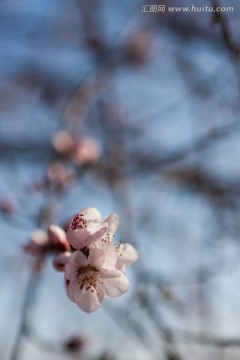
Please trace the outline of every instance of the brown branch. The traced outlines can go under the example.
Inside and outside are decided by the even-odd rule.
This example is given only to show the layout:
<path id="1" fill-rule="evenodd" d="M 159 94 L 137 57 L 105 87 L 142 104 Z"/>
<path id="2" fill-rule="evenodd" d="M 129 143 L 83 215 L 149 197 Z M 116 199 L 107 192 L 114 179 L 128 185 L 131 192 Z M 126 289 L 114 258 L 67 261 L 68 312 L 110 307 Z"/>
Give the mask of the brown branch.
<path id="1" fill-rule="evenodd" d="M 237 129 L 240 124 L 239 119 L 231 123 L 218 128 L 214 128 L 200 138 L 196 140 L 194 144 L 187 145 L 186 147 L 168 154 L 165 153 L 162 157 L 156 157 L 155 154 L 161 150 L 153 151 L 148 154 L 139 154 L 139 151 L 131 153 L 134 160 L 133 168 L 136 165 L 138 170 L 149 170 L 153 169 L 157 171 L 161 168 L 174 164 L 180 161 L 184 160 L 189 156 L 193 154 L 197 154 L 207 149 L 212 146 L 214 142 L 219 141 L 223 139 L 229 135 L 233 133 L 233 131 Z M 161 153 L 164 153 L 164 150 L 162 149 Z"/>
<path id="2" fill-rule="evenodd" d="M 218 347 L 240 347 L 240 337 L 238 338 L 221 339 L 213 336 L 204 334 L 205 335 L 200 335 L 194 334 L 190 332 L 180 331 L 173 331 L 176 339 L 176 338 L 187 341 L 197 343 L 197 344 Z"/>
<path id="3" fill-rule="evenodd" d="M 214 16 L 214 20 L 220 24 L 221 26 L 221 30 L 223 38 L 226 44 L 231 51 L 235 56 L 239 58 L 240 56 L 240 46 L 236 43 L 234 38 L 233 37 L 230 26 L 224 12 L 216 10 L 220 6 L 220 2 L 217 0 L 211 0 L 212 3 L 214 8 L 215 9 Z"/>

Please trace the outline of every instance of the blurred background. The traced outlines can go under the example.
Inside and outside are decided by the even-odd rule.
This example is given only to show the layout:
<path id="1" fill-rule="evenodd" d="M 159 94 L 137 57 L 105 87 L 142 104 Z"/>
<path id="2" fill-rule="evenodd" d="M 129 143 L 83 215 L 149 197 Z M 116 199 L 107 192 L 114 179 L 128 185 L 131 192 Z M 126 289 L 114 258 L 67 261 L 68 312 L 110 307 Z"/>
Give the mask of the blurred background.
<path id="1" fill-rule="evenodd" d="M 240 105 L 239 101 L 240 79 L 240 5 L 238 1 L 211 2 L 180 0 L 156 1 L 72 0 L 2 0 L 0 4 L 1 79 L 0 90 L 1 119 L 0 124 L 0 182 L 1 240 L 0 265 L 1 291 L 0 348 L 1 360 L 75 359 L 106 360 L 145 360 L 240 359 L 240 160 Z M 45 229 L 52 223 L 65 227 L 72 216 L 84 207 L 97 207 L 105 217 L 113 212 L 120 215 L 120 228 L 116 238 L 133 244 L 139 250 L 139 261 L 128 271 L 130 290 L 119 299 L 107 300 L 96 313 L 85 314 L 69 301 L 64 286 L 63 274 L 53 270 L 50 255 L 36 275 L 35 259 L 21 250 L 35 228 Z M 234 6 L 233 11 L 202 11 L 203 6 Z M 200 11 L 168 11 L 168 6 L 189 6 L 195 5 Z M 166 5 L 165 12 L 157 11 L 155 5 Z"/>

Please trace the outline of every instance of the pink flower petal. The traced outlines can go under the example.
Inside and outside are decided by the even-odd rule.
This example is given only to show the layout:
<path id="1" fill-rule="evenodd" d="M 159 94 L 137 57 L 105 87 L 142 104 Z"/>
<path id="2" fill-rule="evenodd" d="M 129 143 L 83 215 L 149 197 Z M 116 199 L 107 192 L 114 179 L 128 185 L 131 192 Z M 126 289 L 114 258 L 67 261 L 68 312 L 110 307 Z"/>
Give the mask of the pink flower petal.
<path id="1" fill-rule="evenodd" d="M 129 266 L 133 263 L 138 259 L 138 253 L 136 249 L 129 243 L 124 243 L 119 246 L 117 254 L 118 256 L 116 267 L 118 269 L 123 269 L 126 267 L 124 266 Z"/>
<path id="2" fill-rule="evenodd" d="M 95 289 L 89 288 L 87 291 L 85 287 L 84 286 L 81 290 L 79 284 L 74 277 L 73 277 L 68 286 L 68 292 L 70 299 L 74 302 L 84 311 L 88 313 L 90 313 L 98 309 L 101 305 L 103 298 L 103 291 L 99 288 Z"/>
<path id="3" fill-rule="evenodd" d="M 107 224 L 105 223 L 90 223 L 88 226 L 88 230 L 89 236 L 85 239 L 84 244 L 84 246 L 89 246 L 96 241 L 104 236 L 107 230 Z"/>
<path id="4" fill-rule="evenodd" d="M 85 255 L 80 251 L 76 251 L 72 253 L 72 254 L 69 258 L 68 262 L 79 267 L 84 267 L 88 265 L 88 261 Z"/>
<path id="5" fill-rule="evenodd" d="M 69 257 L 68 261 L 65 266 L 65 277 L 67 280 L 71 280 L 73 276 L 77 274 L 78 270 L 82 267 L 86 267 L 88 265 L 88 261 L 86 256 L 80 251 L 76 251 L 72 253 L 73 254 Z"/>
<path id="6" fill-rule="evenodd" d="M 110 270 L 114 268 L 116 264 L 117 260 L 117 257 L 114 246 L 111 244 L 113 243 L 105 242 L 104 239 L 103 239 L 96 241 L 92 246 L 96 247 L 96 248 L 100 249 L 104 252 L 105 258 L 104 262 L 102 265 L 103 268 Z"/>
<path id="7" fill-rule="evenodd" d="M 71 280 L 66 281 L 67 292 L 69 297 L 71 301 L 75 303 L 75 299 L 74 295 L 76 280 L 77 282 L 76 276 L 72 276 L 71 279 Z"/>
<path id="8" fill-rule="evenodd" d="M 111 235 L 111 241 L 114 234 L 115 234 L 119 225 L 119 218 L 117 214 L 114 213 L 112 214 L 103 221 L 108 224 L 108 228 L 107 233 Z"/>
<path id="9" fill-rule="evenodd" d="M 102 223 L 93 223 L 93 222 L 88 225 L 87 229 L 72 230 L 69 228 L 67 232 L 67 237 L 70 244 L 76 249 L 81 249 L 89 246 L 100 238 L 106 233 L 107 229 L 107 225 Z"/>
<path id="10" fill-rule="evenodd" d="M 100 269 L 102 266 L 105 260 L 105 255 L 103 251 L 99 249 L 95 248 L 90 248 L 89 251 L 89 255 L 88 260 L 89 264 L 97 269 Z"/>
<path id="11" fill-rule="evenodd" d="M 72 247 L 79 250 L 80 249 L 83 247 L 83 242 L 89 237 L 89 233 L 85 229 L 73 230 L 70 229 L 70 227 L 67 231 L 67 237 L 68 241 Z"/>
<path id="12" fill-rule="evenodd" d="M 92 220 L 99 221 L 100 223 L 101 219 L 101 215 L 99 211 L 95 208 L 85 208 L 79 212 L 81 213 L 79 214 L 83 214 L 83 217 L 88 221 Z"/>
<path id="13" fill-rule="evenodd" d="M 112 270 L 110 271 L 103 269 L 100 270 L 100 275 L 102 276 L 103 282 L 102 286 L 104 294 L 104 297 L 108 297 L 106 298 L 112 297 L 114 298 L 120 296 L 128 290 L 129 286 L 129 282 L 127 278 L 123 272 L 116 270 Z"/>
<path id="14" fill-rule="evenodd" d="M 65 265 L 65 279 L 70 281 L 74 276 L 76 276 L 78 269 L 78 267 L 74 264 L 72 264 L 68 262 Z"/>

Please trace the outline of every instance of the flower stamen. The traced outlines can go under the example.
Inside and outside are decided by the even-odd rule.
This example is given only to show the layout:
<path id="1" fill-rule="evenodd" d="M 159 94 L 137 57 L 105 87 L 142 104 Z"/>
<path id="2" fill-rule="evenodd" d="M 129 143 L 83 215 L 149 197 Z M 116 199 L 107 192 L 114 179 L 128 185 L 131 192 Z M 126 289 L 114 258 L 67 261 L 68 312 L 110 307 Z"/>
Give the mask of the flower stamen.
<path id="1" fill-rule="evenodd" d="M 98 278 L 99 278 L 99 272 L 97 269 L 90 265 L 88 265 L 85 267 L 79 268 L 78 273 L 78 281 L 81 291 L 84 287 L 86 291 L 90 291 L 89 290 L 93 293 L 96 290 Z"/>
<path id="2" fill-rule="evenodd" d="M 71 230 L 86 229 L 87 227 L 87 220 L 85 220 L 84 215 L 80 213 L 81 214 L 77 214 L 72 220 L 70 224 L 70 228 Z"/>

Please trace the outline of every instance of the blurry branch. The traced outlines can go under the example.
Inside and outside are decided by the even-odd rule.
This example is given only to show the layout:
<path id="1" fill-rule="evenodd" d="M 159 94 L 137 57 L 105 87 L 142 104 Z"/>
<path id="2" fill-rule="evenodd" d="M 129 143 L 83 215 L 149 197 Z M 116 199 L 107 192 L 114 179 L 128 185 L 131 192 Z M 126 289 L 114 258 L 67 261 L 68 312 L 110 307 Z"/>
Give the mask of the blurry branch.
<path id="1" fill-rule="evenodd" d="M 199 335 L 191 333 L 192 332 L 174 330 L 174 333 L 177 339 L 195 343 L 201 345 L 205 346 L 205 345 L 209 346 L 220 347 L 240 347 L 240 336 L 239 338 L 235 338 L 223 339 L 209 335 L 203 334 L 205 335 Z"/>
<path id="2" fill-rule="evenodd" d="M 63 342 L 61 341 L 56 342 L 50 341 L 46 338 L 43 337 L 33 329 L 28 326 L 28 327 L 25 328 L 25 336 L 30 340 L 42 350 L 45 350 L 50 352 L 59 353 L 66 351 L 65 347 L 63 346 Z"/>
<path id="3" fill-rule="evenodd" d="M 25 336 L 30 340 L 38 347 L 42 350 L 53 353 L 63 354 L 79 352 L 84 348 L 84 340 L 78 339 L 76 338 L 72 340 L 70 339 L 66 341 L 65 339 L 59 340 L 50 340 L 46 337 L 45 337 L 34 329 L 29 326 L 28 325 L 25 329 Z M 75 341 L 75 347 L 73 343 L 73 342 Z M 71 347 L 71 343 L 73 344 Z"/>
<path id="4" fill-rule="evenodd" d="M 174 98 L 165 105 L 147 112 L 148 113 L 142 113 L 136 112 L 136 117 L 132 115 L 130 117 L 139 122 L 144 121 L 149 127 L 148 119 L 157 116 L 161 116 L 161 121 L 168 121 L 169 117 L 169 113 L 173 110 L 181 106 L 184 100 L 193 94 L 201 92 L 203 88 L 206 92 L 206 85 L 209 90 L 211 88 L 211 84 L 215 83 L 219 78 L 219 74 L 228 62 L 228 58 L 224 58 L 224 60 L 220 61 L 217 66 L 215 66 L 214 70 L 209 74 L 201 76 L 199 79 L 193 82 L 193 78 L 195 78 L 196 69 L 192 72 L 191 79 L 191 85 L 188 85 L 187 90 L 181 93 L 178 97 Z M 182 56 L 178 56 L 178 63 Z M 194 110 L 193 115 L 195 115 L 196 109 L 195 107 Z M 187 67 L 188 74 L 189 72 L 189 64 Z M 186 76 L 185 71 L 183 76 Z M 232 82 L 232 80 L 229 80 L 229 83 Z M 190 66 L 193 66 L 192 62 Z M 224 85 L 227 85 L 225 81 Z"/>
<path id="5" fill-rule="evenodd" d="M 107 47 L 103 32 L 103 25 L 100 19 L 99 13 L 99 9 L 101 6 L 99 2 L 95 0 L 89 0 L 87 3 L 83 1 L 77 0 L 77 4 L 79 8 L 79 12 L 81 16 L 83 40 L 85 44 L 94 54 L 97 58 L 97 60 L 101 59 L 107 51 Z"/>
<path id="6" fill-rule="evenodd" d="M 223 38 L 226 44 L 232 53 L 239 59 L 240 55 L 240 44 L 236 44 L 236 43 L 233 37 L 230 26 L 227 19 L 226 15 L 224 12 L 220 11 L 215 11 L 214 13 L 214 20 L 220 24 Z M 216 10 L 217 7 L 220 7 L 220 1 L 218 0 L 211 0 L 212 3 L 215 9 Z"/>
<path id="7" fill-rule="evenodd" d="M 225 181 L 219 180 L 219 177 L 209 175 L 198 167 L 192 166 L 185 166 L 187 167 L 176 168 L 178 169 L 167 170 L 163 172 L 163 175 L 176 181 L 183 184 L 190 189 L 196 190 L 202 194 L 206 196 L 212 200 L 224 202 L 229 205 L 233 202 L 235 195 L 240 194 L 240 185 L 238 181 L 229 183 Z"/>
<path id="8" fill-rule="evenodd" d="M 153 303 L 147 291 L 141 291 L 139 294 L 138 299 L 142 308 L 146 313 L 154 325 L 163 341 L 163 349 L 165 353 L 165 356 L 167 360 L 181 360 L 182 358 L 179 352 L 176 347 L 175 335 L 170 328 L 166 326 L 163 319 L 160 314 L 156 312 L 156 307 Z"/>
<path id="9" fill-rule="evenodd" d="M 128 195 L 129 188 L 129 181 L 128 174 L 122 172 L 125 163 L 129 163 L 129 152 L 126 151 L 125 144 L 126 138 L 125 119 L 123 118 L 118 105 L 117 98 L 113 106 L 112 98 L 106 101 L 100 100 L 99 103 L 99 121 L 101 125 L 102 136 L 105 141 L 105 151 L 102 166 L 109 170 L 106 172 L 98 169 L 109 187 L 113 198 L 120 210 L 122 214 L 125 231 L 127 232 L 126 237 L 129 242 L 134 243 L 133 239 L 132 224 L 132 209 L 131 202 Z M 143 324 L 131 317 L 131 311 L 126 311 L 120 308 L 116 308 L 108 304 L 105 310 L 122 330 L 126 335 L 126 332 L 144 348 L 149 352 L 152 352 L 153 359 L 155 356 L 150 346 L 148 333 Z"/>
<path id="10" fill-rule="evenodd" d="M 39 282 L 39 273 L 37 273 L 35 268 L 35 264 L 34 263 L 28 282 L 25 295 L 24 300 L 21 316 L 20 323 L 18 330 L 17 337 L 16 337 L 12 352 L 10 359 L 11 360 L 15 360 L 20 359 L 21 353 L 21 346 L 23 335 L 24 335 L 27 328 L 27 319 L 29 315 L 29 313 L 30 307 L 35 297 L 36 290 L 38 286 Z"/>
<path id="11" fill-rule="evenodd" d="M 143 348 L 149 351 L 150 349 L 148 340 L 147 335 L 144 328 L 138 324 L 132 319 L 129 317 L 127 313 L 123 309 L 114 307 L 115 306 L 110 306 L 110 304 L 109 303 L 105 309 L 105 310 L 111 317 L 116 323 L 123 332 L 124 334 L 129 333 L 133 336 L 133 340 L 135 339 Z"/>
<path id="12" fill-rule="evenodd" d="M 201 137 L 193 144 L 189 145 L 182 149 L 171 153 L 162 155 L 162 157 L 156 157 L 156 155 L 150 154 L 139 155 L 138 153 L 133 153 L 133 157 L 135 165 L 140 170 L 149 170 L 153 169 L 155 170 L 159 170 L 159 168 L 173 164 L 185 159 L 187 156 L 199 153 L 199 152 L 207 149 L 211 146 L 217 141 L 221 140 L 233 132 L 240 125 L 240 121 L 235 121 L 230 124 L 217 128 L 213 129 L 206 134 Z"/>
<path id="13" fill-rule="evenodd" d="M 163 320 L 157 312 L 155 307 L 150 300 L 150 299 L 146 292 L 142 293 L 141 291 L 140 296 L 140 302 L 144 311 L 149 315 L 149 317 L 155 325 L 163 338 L 168 344 L 173 345 L 182 341 L 194 343 L 198 345 L 206 346 L 221 347 L 219 348 L 226 347 L 240 347 L 240 337 L 238 338 L 221 339 L 221 338 L 215 336 L 204 334 L 199 335 L 189 331 L 184 331 L 178 330 L 165 326 Z M 171 351 L 173 351 L 174 359 L 180 359 L 179 355 L 176 352 L 175 346 Z M 172 359 L 171 357 L 168 359 Z"/>
<path id="14" fill-rule="evenodd" d="M 33 263 L 31 274 L 30 278 L 28 279 L 27 288 L 24 297 L 22 313 L 20 323 L 10 359 L 11 360 L 18 360 L 21 358 L 22 346 L 22 341 L 25 336 L 29 336 L 29 324 L 31 320 L 31 311 L 33 307 L 36 294 L 40 280 L 41 271 L 43 267 L 45 260 L 41 260 L 37 259 Z M 46 183 L 46 188 L 44 194 L 45 198 L 45 202 L 43 206 L 39 209 L 39 213 L 35 219 L 35 226 L 45 230 L 52 222 L 54 217 L 54 209 L 56 209 L 61 195 L 63 190 L 57 188 L 53 190 L 50 183 Z"/>
<path id="15" fill-rule="evenodd" d="M 125 144 L 125 134 L 124 122 L 117 123 L 113 116 L 111 116 L 111 123 L 108 114 L 108 103 L 101 103 L 100 106 L 102 129 L 104 133 L 104 137 L 108 138 L 116 133 L 116 139 L 112 139 L 112 141 L 107 143 L 107 150 L 105 162 L 105 166 L 111 166 L 114 172 L 114 177 L 111 172 L 107 172 L 108 176 L 106 180 L 111 188 L 114 197 L 116 197 L 117 203 L 120 207 L 125 219 L 126 224 L 125 226 L 128 230 L 127 237 L 129 241 L 134 243 L 132 228 L 132 221 L 133 217 L 131 205 L 126 186 L 129 185 L 129 174 L 121 171 L 125 164 L 130 162 L 129 156 L 131 155 L 124 146 Z M 131 309 L 129 312 L 111 311 L 108 306 L 108 311 L 111 315 L 118 323 L 122 324 L 123 329 L 127 326 L 148 350 L 151 346 L 149 342 L 148 332 L 144 325 L 139 321 L 131 316 Z M 162 323 L 157 322 L 157 325 L 160 335 L 164 342 L 162 348 L 165 360 L 182 360 L 180 355 L 175 347 L 173 336 Z M 109 125 L 113 126 L 112 121 L 118 128 L 118 130 L 112 131 Z M 140 267 L 141 258 L 136 266 Z"/>
<path id="16" fill-rule="evenodd" d="M 70 129 L 70 133 L 74 135 L 78 132 L 86 117 L 88 113 L 100 97 L 104 95 L 107 90 L 109 86 L 109 81 L 108 70 L 103 67 L 99 65 L 95 70 L 90 72 L 74 92 L 71 96 L 64 109 L 61 121 L 63 126 Z"/>
<path id="17" fill-rule="evenodd" d="M 52 147 L 48 143 L 30 140 L 32 141 L 23 140 L 22 143 L 17 144 L 12 141 L 10 142 L 5 141 L 2 139 L 0 139 L 0 157 L 2 158 L 7 157 L 5 158 L 12 156 L 10 155 L 15 155 L 26 154 L 32 157 L 42 159 L 44 153 L 44 157 L 47 158 L 51 156 L 52 151 Z"/>
<path id="18" fill-rule="evenodd" d="M 124 163 L 129 163 L 129 154 L 124 147 L 125 141 L 125 133 L 123 123 L 118 123 L 118 131 L 112 131 L 109 127 L 110 119 L 108 117 L 108 103 L 101 103 L 100 110 L 102 127 L 105 137 L 107 138 L 112 134 L 116 134 L 116 139 L 108 143 L 105 163 L 108 167 L 111 163 L 113 168 L 115 168 L 115 172 L 114 176 L 110 173 L 106 180 L 112 190 L 113 195 L 116 199 L 118 204 L 121 208 L 122 213 L 124 214 L 126 225 L 125 225 L 129 232 L 128 231 L 129 240 L 133 242 L 133 234 L 131 230 L 132 226 L 132 210 L 128 195 L 127 197 L 127 191 L 126 187 L 129 183 L 127 174 L 118 170 L 124 167 Z M 141 342 L 149 351 L 150 345 L 146 330 L 139 321 L 131 317 L 131 312 L 127 313 L 125 312 L 119 313 L 119 310 L 112 312 L 110 308 L 110 313 L 115 320 L 119 323 L 120 319 L 123 329 L 127 325 L 131 331 Z M 174 346 L 174 341 L 170 333 L 162 326 L 157 328 L 161 332 L 161 336 L 167 344 L 164 344 L 162 349 L 166 360 L 181 360 L 181 358 Z M 110 118 L 114 121 L 114 116 Z"/>
<path id="19" fill-rule="evenodd" d="M 198 283 L 204 284 L 209 282 L 213 280 L 217 280 L 222 278 L 223 276 L 219 270 L 221 265 L 221 271 L 223 270 L 222 261 L 216 261 L 208 267 L 200 269 L 200 279 L 195 277 L 185 278 L 177 278 L 177 276 L 166 278 L 157 273 L 152 272 L 151 274 L 147 273 L 146 271 L 142 271 L 138 273 L 138 277 L 148 284 L 153 284 L 159 289 L 163 289 L 166 287 L 176 287 L 180 286 L 183 287 L 196 285 Z M 224 271 L 225 270 L 232 272 L 232 264 L 233 263 L 229 262 L 229 269 L 224 267 Z"/>
<path id="20" fill-rule="evenodd" d="M 21 347 L 23 338 L 26 334 L 28 326 L 28 322 L 30 319 L 30 311 L 35 299 L 37 289 L 39 284 L 40 278 L 41 273 L 39 267 L 38 258 L 32 265 L 31 275 L 28 280 L 27 285 L 26 291 L 24 297 L 22 312 L 21 316 L 20 323 L 15 341 L 13 347 L 12 353 L 10 359 L 11 360 L 17 360 L 21 358 L 21 352 L 22 348 Z M 39 223 L 41 226 L 41 222 L 46 220 L 41 218 L 41 216 L 44 213 L 42 208 L 39 215 Z"/>

